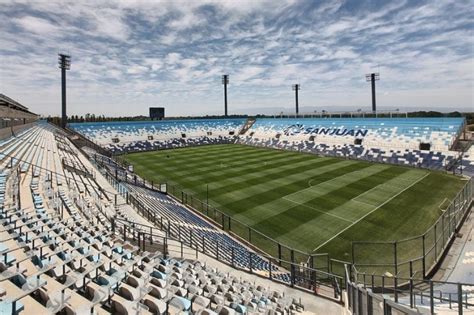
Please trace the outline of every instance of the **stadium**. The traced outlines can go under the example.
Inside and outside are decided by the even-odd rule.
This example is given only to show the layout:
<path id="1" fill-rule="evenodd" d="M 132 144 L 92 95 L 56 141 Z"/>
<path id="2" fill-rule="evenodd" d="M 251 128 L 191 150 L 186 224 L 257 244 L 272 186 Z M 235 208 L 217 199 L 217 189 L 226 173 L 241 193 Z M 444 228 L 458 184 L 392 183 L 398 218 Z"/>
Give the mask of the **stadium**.
<path id="1" fill-rule="evenodd" d="M 78 117 L 74 99 L 65 97 L 69 91 L 80 88 L 80 84 L 65 85 L 81 76 L 65 79 L 75 61 L 69 54 L 59 53 L 61 99 L 57 101 L 53 117 L 38 114 L 8 93 L 0 94 L 0 314 L 293 314 L 472 314 L 474 305 L 472 207 L 474 199 L 474 148 L 473 115 L 469 112 L 439 113 L 377 108 L 375 85 L 380 73 L 372 72 L 365 77 L 371 84 L 371 108 L 361 109 L 306 111 L 299 106 L 300 83 L 292 85 L 295 99 L 294 110 L 270 114 L 232 113 L 232 94 L 227 90 L 232 74 L 217 75 L 224 88 L 223 110 L 212 116 L 206 110 L 169 117 L 164 115 L 174 107 L 150 107 L 150 116 L 134 116 L 102 115 Z"/>

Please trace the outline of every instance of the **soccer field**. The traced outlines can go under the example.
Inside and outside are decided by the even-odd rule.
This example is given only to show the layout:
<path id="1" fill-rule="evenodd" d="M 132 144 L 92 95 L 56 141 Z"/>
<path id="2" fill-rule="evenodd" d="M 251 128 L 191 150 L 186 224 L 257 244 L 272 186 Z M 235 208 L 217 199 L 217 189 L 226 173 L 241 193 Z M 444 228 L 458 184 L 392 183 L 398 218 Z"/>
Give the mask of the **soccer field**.
<path id="1" fill-rule="evenodd" d="M 329 253 L 333 258 L 349 259 L 352 241 L 393 241 L 421 234 L 439 218 L 446 199 L 451 200 L 465 183 L 460 178 L 442 173 L 413 168 L 328 157 L 320 157 L 315 155 L 238 145 L 215 145 L 179 149 L 129 154 L 123 157 L 133 165 L 136 173 L 150 181 L 165 182 L 179 186 L 185 191 L 204 201 L 209 187 L 209 203 L 240 221 L 288 246 L 310 253 Z"/>

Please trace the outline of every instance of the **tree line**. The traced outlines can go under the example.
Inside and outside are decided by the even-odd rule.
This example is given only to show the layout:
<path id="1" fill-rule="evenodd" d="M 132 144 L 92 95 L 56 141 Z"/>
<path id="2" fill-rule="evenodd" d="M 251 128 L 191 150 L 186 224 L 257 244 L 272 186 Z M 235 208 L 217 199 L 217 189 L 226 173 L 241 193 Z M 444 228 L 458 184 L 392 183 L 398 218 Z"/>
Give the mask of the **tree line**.
<path id="1" fill-rule="evenodd" d="M 104 115 L 97 115 L 88 113 L 80 116 L 78 115 L 74 115 L 68 116 L 68 123 L 100 122 L 129 121 L 146 121 L 151 119 L 147 116 L 130 116 L 108 117 Z M 435 111 L 417 111 L 415 112 L 409 112 L 407 117 L 465 117 L 468 125 L 470 124 L 474 124 L 474 112 L 462 113 L 457 111 L 446 113 Z M 170 117 L 166 117 L 165 120 L 176 119 L 221 119 L 225 117 L 217 115 L 206 115 L 204 116 L 190 116 Z M 50 122 L 59 125 L 61 118 L 58 116 L 49 116 L 45 118 Z M 271 118 L 280 115 L 255 115 L 252 117 L 261 118 Z M 226 118 L 245 118 L 250 117 L 249 115 L 230 115 Z M 386 117 L 383 114 L 378 117 Z M 367 113 L 365 117 L 368 117 Z M 343 115 L 344 118 L 347 115 Z"/>

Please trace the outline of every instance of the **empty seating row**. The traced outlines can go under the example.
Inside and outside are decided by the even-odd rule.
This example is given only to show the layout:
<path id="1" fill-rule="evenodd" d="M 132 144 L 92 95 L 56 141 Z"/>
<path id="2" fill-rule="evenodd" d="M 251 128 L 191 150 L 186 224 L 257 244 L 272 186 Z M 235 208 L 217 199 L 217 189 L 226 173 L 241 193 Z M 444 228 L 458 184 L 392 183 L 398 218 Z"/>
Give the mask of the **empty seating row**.
<path id="1" fill-rule="evenodd" d="M 130 226 L 125 239 L 132 239 L 135 216 L 126 208 L 112 205 L 106 198 L 102 198 L 96 190 L 104 191 L 105 196 L 115 193 L 104 190 L 94 181 L 90 182 L 83 174 L 67 171 L 60 162 L 63 156 L 73 159 L 75 150 L 66 139 L 58 141 L 54 135 L 57 130 L 47 125 L 40 125 L 24 133 L 36 132 L 42 135 L 33 141 L 22 141 L 27 152 L 34 151 L 29 165 L 38 170 L 24 173 L 19 177 L 13 168 L 0 173 L 0 262 L 0 314 L 44 314 L 59 313 L 64 314 L 181 314 L 259 314 L 264 313 L 285 314 L 302 312 L 303 308 L 300 302 L 273 289 L 259 286 L 227 273 L 223 273 L 198 261 L 169 257 L 167 251 L 143 252 L 135 244 L 122 240 L 123 234 L 113 230 L 109 218 L 120 217 Z M 173 219 L 202 231 L 198 237 L 208 237 L 212 241 L 227 242 L 248 252 L 244 247 L 210 225 L 204 227 L 204 220 L 184 213 L 185 209 L 176 202 L 163 195 L 151 195 L 146 197 L 154 211 L 169 215 L 174 214 Z M 5 148 L 16 145 L 9 154 L 17 154 L 20 161 L 24 156 L 16 143 L 22 140 L 16 139 L 5 144 Z M 12 187 L 19 187 L 21 207 L 14 206 Z M 236 264 L 245 264 L 244 254 L 236 250 Z M 266 261 L 260 261 L 256 254 L 254 258 L 256 268 L 264 269 Z M 147 190 L 137 190 L 135 194 L 145 195 Z M 63 149 L 57 147 L 59 141 Z"/>
<path id="2" fill-rule="evenodd" d="M 70 127 L 82 134 L 91 140 L 101 145 L 105 145 L 110 144 L 117 140 L 121 143 L 136 142 L 151 140 L 167 141 L 172 139 L 193 138 L 198 138 L 206 136 L 210 138 L 221 136 L 227 136 L 233 134 L 237 134 L 244 123 L 246 119 L 194 119 L 190 120 L 178 120 L 118 122 L 98 123 L 76 123 L 70 124 Z"/>
<path id="3" fill-rule="evenodd" d="M 219 246 L 221 257 L 226 261 L 242 268 L 247 269 L 266 271 L 278 271 L 278 267 L 254 253 L 219 229 L 212 225 L 202 218 L 165 195 L 158 192 L 138 187 L 128 184 L 123 184 L 132 195 L 151 211 L 156 213 L 160 218 L 163 217 L 170 224 L 169 231 L 171 235 L 190 242 L 192 237 L 199 240 L 203 240 L 203 245 L 207 244 L 209 251 L 217 251 Z"/>
<path id="4" fill-rule="evenodd" d="M 104 147 L 114 153 L 124 153 L 146 151 L 156 150 L 169 149 L 184 147 L 204 145 L 219 144 L 224 144 L 233 143 L 235 137 L 231 136 L 219 136 L 211 138 L 207 136 L 202 136 L 204 137 L 180 139 L 178 138 L 166 140 L 158 140 L 152 141 L 148 140 L 138 141 L 133 141 L 125 143 L 110 143 Z"/>
<path id="5" fill-rule="evenodd" d="M 418 149 L 421 143 L 429 144 L 434 150 L 448 151 L 464 125 L 464 118 L 457 118 L 295 118 L 271 119 L 259 118 L 246 133 L 260 139 L 270 139 L 278 137 L 287 140 L 309 140 L 310 136 L 318 142 L 329 145 L 340 144 L 354 144 L 356 138 L 367 147 L 403 149 Z"/>
<path id="6" fill-rule="evenodd" d="M 62 311 L 69 313 L 79 313 L 84 312 L 97 314 L 113 312 L 119 314 L 135 313 L 140 308 L 142 313 L 165 314 L 177 314 L 181 312 L 231 314 L 267 311 L 272 310 L 279 313 L 302 311 L 302 306 L 295 300 L 273 290 L 254 285 L 196 262 L 172 259 L 161 254 L 139 253 L 136 247 L 121 240 L 115 235 L 105 232 L 104 227 L 99 224 L 92 226 L 78 217 L 63 221 L 53 211 L 45 210 L 42 206 L 42 200 L 33 194 L 36 206 L 34 211 L 11 209 L 0 213 L 0 227 L 2 235 L 0 273 L 0 286 L 8 299 L 2 301 L 1 310 L 16 314 L 22 311 L 26 313 L 54 313 Z M 37 187 L 35 182 L 32 189 Z"/>
<path id="7" fill-rule="evenodd" d="M 445 152 L 410 149 L 368 148 L 362 145 L 348 144 L 344 144 L 330 145 L 307 140 L 297 141 L 293 141 L 274 139 L 269 139 L 265 140 L 247 136 L 242 136 L 236 141 L 239 143 L 256 146 L 289 150 L 293 150 L 321 155 L 364 160 L 374 162 L 396 164 L 439 170 L 443 170 L 458 158 L 459 153 L 452 151 Z"/>

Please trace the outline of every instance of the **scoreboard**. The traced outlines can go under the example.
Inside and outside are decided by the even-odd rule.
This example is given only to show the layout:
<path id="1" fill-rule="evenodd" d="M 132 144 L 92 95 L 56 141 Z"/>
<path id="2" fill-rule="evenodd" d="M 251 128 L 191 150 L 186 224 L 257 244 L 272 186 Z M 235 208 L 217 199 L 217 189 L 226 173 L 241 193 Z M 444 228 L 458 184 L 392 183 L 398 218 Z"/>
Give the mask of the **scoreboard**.
<path id="1" fill-rule="evenodd" d="M 164 118 L 165 116 L 165 108 L 163 107 L 150 107 L 149 109 L 149 113 L 150 119 L 155 120 L 160 120 Z"/>

